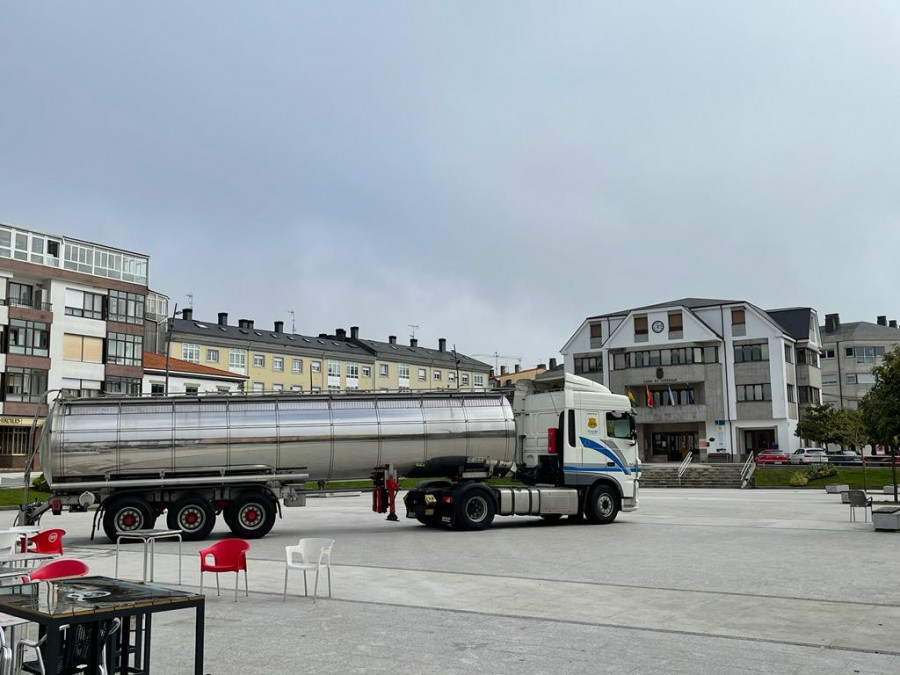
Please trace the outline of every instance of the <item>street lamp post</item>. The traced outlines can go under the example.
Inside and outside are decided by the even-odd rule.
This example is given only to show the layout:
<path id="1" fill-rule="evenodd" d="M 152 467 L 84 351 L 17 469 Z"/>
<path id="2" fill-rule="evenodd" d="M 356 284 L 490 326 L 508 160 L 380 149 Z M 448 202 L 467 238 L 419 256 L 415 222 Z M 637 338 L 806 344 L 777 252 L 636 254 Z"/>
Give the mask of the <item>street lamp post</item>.
<path id="1" fill-rule="evenodd" d="M 175 303 L 172 315 L 171 320 L 167 322 L 165 346 L 166 361 L 165 362 L 165 380 L 164 393 L 167 397 L 169 393 L 170 356 L 170 343 L 172 330 L 174 325 L 174 321 L 177 315 L 181 314 L 181 311 L 177 309 L 177 303 Z"/>

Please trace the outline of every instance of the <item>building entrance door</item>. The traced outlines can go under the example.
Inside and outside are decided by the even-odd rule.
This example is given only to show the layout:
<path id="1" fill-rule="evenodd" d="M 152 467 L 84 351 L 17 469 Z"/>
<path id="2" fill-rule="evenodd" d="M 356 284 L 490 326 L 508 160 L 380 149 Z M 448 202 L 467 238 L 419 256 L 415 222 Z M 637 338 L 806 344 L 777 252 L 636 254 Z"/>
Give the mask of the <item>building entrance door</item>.
<path id="1" fill-rule="evenodd" d="M 757 454 L 770 449 L 775 445 L 775 429 L 761 429 L 759 430 L 745 430 L 744 434 L 745 446 L 745 452 Z"/>
<path id="2" fill-rule="evenodd" d="M 681 462 L 689 451 L 697 449 L 697 433 L 653 433 L 653 455 L 665 454 L 668 461 L 673 461 Z"/>

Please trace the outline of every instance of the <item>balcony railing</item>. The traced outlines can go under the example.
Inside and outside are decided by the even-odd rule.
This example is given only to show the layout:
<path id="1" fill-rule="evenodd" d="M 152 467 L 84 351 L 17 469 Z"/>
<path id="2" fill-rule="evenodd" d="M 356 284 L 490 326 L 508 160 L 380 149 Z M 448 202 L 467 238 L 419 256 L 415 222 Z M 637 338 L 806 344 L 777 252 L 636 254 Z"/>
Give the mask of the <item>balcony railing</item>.
<path id="1" fill-rule="evenodd" d="M 35 309 L 48 312 L 52 311 L 52 307 L 51 303 L 37 302 L 28 299 L 20 298 L 7 298 L 3 299 L 0 299 L 0 305 L 3 305 L 13 307 L 21 307 Z"/>

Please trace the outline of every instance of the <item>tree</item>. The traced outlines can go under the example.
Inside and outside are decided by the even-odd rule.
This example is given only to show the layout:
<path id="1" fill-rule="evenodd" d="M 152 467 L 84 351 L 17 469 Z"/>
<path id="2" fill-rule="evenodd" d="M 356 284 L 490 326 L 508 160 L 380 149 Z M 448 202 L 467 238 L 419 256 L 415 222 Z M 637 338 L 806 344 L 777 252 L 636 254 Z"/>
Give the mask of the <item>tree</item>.
<path id="1" fill-rule="evenodd" d="M 860 409 L 864 423 L 872 439 L 891 448 L 891 456 L 895 455 L 896 447 L 900 441 L 900 345 L 893 350 L 885 354 L 882 364 L 873 369 L 876 382 L 860 403 Z M 896 463 L 892 460 L 892 481 L 896 486 Z M 895 490 L 895 501 L 899 500 Z"/>
<path id="2" fill-rule="evenodd" d="M 862 411 L 850 409 L 835 409 L 834 420 L 837 434 L 839 438 L 838 442 L 844 445 L 851 446 L 862 453 L 863 448 L 870 442 L 870 434 L 863 417 Z"/>
<path id="3" fill-rule="evenodd" d="M 837 412 L 831 403 L 811 406 L 806 409 L 803 419 L 799 422 L 795 431 L 795 435 L 801 438 L 808 439 L 814 442 L 824 444 L 841 442 L 839 430 L 837 423 Z"/>

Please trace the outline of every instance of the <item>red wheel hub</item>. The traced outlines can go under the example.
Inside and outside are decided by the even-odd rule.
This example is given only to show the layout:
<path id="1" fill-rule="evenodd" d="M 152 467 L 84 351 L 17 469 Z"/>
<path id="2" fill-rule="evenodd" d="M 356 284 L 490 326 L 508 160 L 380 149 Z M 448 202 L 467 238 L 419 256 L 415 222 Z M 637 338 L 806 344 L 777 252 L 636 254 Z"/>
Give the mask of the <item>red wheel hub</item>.
<path id="1" fill-rule="evenodd" d="M 197 524 L 200 519 L 198 513 L 194 511 L 190 511 L 185 514 L 183 519 L 185 524 L 192 526 Z"/>
<path id="2" fill-rule="evenodd" d="M 251 508 L 246 511 L 244 515 L 244 519 L 249 523 L 255 523 L 259 518 L 259 512 L 255 508 Z"/>
<path id="3" fill-rule="evenodd" d="M 137 517 L 131 513 L 127 513 L 122 516 L 122 522 L 123 526 L 130 528 L 135 526 L 137 522 Z"/>

